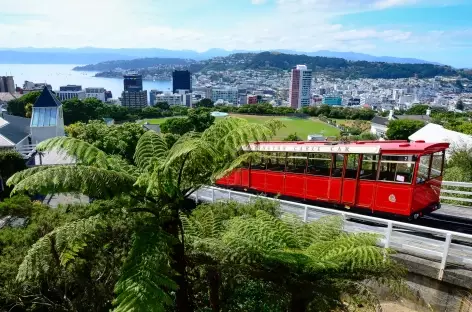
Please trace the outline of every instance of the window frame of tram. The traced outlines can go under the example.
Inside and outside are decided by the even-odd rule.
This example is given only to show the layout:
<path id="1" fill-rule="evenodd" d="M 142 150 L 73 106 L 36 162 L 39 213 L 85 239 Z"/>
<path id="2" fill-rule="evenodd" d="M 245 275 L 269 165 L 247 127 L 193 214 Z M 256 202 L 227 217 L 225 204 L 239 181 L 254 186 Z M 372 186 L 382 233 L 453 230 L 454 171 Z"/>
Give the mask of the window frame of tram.
<path id="1" fill-rule="evenodd" d="M 320 153 L 309 153 L 308 155 L 307 174 L 313 175 L 316 176 L 321 176 L 330 177 L 331 173 L 332 154 Z"/>
<path id="2" fill-rule="evenodd" d="M 412 184 L 413 179 L 415 172 L 416 163 L 416 159 L 414 155 L 390 155 L 386 154 L 381 156 L 380 163 L 378 170 L 378 174 L 377 181 L 382 182 L 392 183 L 407 184 Z"/>
<path id="3" fill-rule="evenodd" d="M 334 178 L 341 178 L 343 177 L 344 167 L 344 154 L 332 154 L 331 174 L 331 177 Z"/>
<path id="4" fill-rule="evenodd" d="M 380 155 L 376 154 L 363 154 L 362 157 L 362 162 L 361 162 L 359 178 L 360 180 L 371 181 L 376 181 L 377 179 L 377 171 L 378 173 Z"/>
<path id="5" fill-rule="evenodd" d="M 286 153 L 286 163 L 285 172 L 289 173 L 298 174 L 305 174 L 306 172 L 308 155 L 303 153 Z"/>
<path id="6" fill-rule="evenodd" d="M 430 180 L 442 177 L 444 170 L 445 151 L 421 155 L 418 162 L 417 184 L 422 184 Z M 425 170 L 421 168 L 426 169 L 425 165 L 428 165 L 427 170 L 427 175 Z M 435 174 L 433 173 L 439 171 L 439 174 Z"/>
<path id="7" fill-rule="evenodd" d="M 272 153 L 268 153 L 265 155 L 267 160 L 266 163 L 266 169 L 267 171 L 278 172 L 283 172 L 285 171 L 286 163 L 286 159 L 285 154 L 287 153 L 281 152 L 270 152 Z"/>

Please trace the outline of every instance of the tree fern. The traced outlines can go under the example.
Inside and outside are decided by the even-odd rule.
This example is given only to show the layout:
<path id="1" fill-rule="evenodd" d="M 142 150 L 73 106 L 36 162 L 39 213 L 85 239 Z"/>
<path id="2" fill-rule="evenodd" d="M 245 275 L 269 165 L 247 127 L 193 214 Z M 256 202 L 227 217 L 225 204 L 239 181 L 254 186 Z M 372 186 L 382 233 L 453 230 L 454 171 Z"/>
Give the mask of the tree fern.
<path id="1" fill-rule="evenodd" d="M 155 162 L 156 161 L 166 157 L 169 149 L 165 140 L 163 136 L 153 131 L 146 131 L 140 138 L 137 144 L 135 153 L 134 158 L 137 165 L 141 168 L 148 171 L 150 170 Z"/>
<path id="2" fill-rule="evenodd" d="M 23 179 L 15 185 L 12 193 L 27 192 L 34 194 L 80 193 L 95 198 L 110 198 L 118 194 L 126 194 L 131 192 L 134 188 L 135 178 L 130 175 L 113 171 L 87 166 L 53 166 L 35 173 Z M 9 182 L 11 184 L 17 179 L 14 175 Z"/>
<path id="3" fill-rule="evenodd" d="M 72 222 L 58 228 L 39 239 L 30 249 L 24 259 L 19 268 L 17 276 L 18 281 L 32 280 L 42 276 L 46 276 L 52 270 L 57 270 L 60 266 L 64 267 L 77 256 L 86 247 L 88 242 L 93 240 L 94 236 L 102 230 L 102 222 L 99 215 L 73 222 Z"/>
<path id="4" fill-rule="evenodd" d="M 78 162 L 86 165 L 90 165 L 95 166 L 101 168 L 108 168 L 107 154 L 101 150 L 90 144 L 84 141 L 70 137 L 56 137 L 44 141 L 37 145 L 36 149 L 39 151 L 50 151 L 54 150 L 58 152 L 72 157 Z"/>
<path id="5" fill-rule="evenodd" d="M 172 241 L 173 238 L 162 232 L 156 226 L 146 226 L 138 231 L 135 236 L 133 246 L 124 266 L 119 280 L 115 288 L 117 295 L 115 302 L 116 307 L 115 312 L 126 312 L 131 311 L 138 312 L 167 311 L 167 307 L 173 306 L 173 298 L 171 292 L 176 290 L 177 286 L 172 278 L 173 273 L 170 267 L 170 250 L 168 246 Z"/>

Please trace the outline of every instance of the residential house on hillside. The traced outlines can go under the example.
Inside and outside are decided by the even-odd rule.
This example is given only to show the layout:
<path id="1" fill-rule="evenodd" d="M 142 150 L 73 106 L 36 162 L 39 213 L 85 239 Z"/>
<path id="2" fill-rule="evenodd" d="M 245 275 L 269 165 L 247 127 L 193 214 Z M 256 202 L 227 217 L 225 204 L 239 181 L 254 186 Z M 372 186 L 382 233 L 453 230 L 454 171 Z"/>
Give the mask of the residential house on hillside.
<path id="1" fill-rule="evenodd" d="M 371 121 L 371 133 L 380 138 L 384 138 L 388 129 L 388 123 L 393 120 L 416 120 L 421 121 L 427 124 L 431 122 L 430 111 L 428 109 L 426 115 L 395 115 L 392 109 L 388 117 L 375 116 Z"/>
<path id="2" fill-rule="evenodd" d="M 22 150 L 31 144 L 30 131 L 30 119 L 28 118 L 21 117 L 9 115 L 5 113 L 0 118 L 0 149 L 13 149 Z"/>

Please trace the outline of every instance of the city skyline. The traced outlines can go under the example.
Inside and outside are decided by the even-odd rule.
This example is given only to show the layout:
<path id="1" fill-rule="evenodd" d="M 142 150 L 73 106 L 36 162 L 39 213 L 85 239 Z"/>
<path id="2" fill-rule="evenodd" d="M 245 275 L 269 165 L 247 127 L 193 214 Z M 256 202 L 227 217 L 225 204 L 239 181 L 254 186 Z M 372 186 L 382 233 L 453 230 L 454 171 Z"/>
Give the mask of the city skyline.
<path id="1" fill-rule="evenodd" d="M 88 46 L 108 48 L 145 48 L 186 49 L 204 51 L 213 48 L 255 50 L 288 49 L 296 51 L 314 51 L 323 50 L 360 52 L 379 56 L 412 57 L 459 67 L 472 67 L 472 62 L 466 55 L 472 46 L 472 24 L 467 17 L 472 8 L 472 2 L 464 0 L 351 0 L 245 0 L 226 2 L 219 0 L 180 0 L 178 4 L 160 0 L 139 0 L 132 2 L 124 0 L 104 0 L 99 2 L 90 0 L 72 1 L 47 0 L 40 2 L 32 0 L 20 0 L 16 2 L 8 2 L 0 4 L 0 48 L 33 47 L 61 47 L 76 48 Z"/>

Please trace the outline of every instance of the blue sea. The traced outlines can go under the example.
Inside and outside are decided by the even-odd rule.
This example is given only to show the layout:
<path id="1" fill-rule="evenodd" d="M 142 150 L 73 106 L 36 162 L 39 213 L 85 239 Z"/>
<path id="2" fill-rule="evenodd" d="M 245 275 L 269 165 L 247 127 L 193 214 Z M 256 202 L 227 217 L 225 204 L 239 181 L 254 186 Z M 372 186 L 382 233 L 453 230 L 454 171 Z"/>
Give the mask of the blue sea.
<path id="1" fill-rule="evenodd" d="M 112 92 L 113 98 L 118 98 L 123 90 L 123 79 L 94 77 L 96 72 L 89 72 L 73 71 L 72 68 L 81 65 L 59 64 L 0 64 L 0 76 L 6 75 L 13 76 L 16 86 L 22 87 L 25 80 L 31 81 L 37 83 L 42 82 L 46 82 L 52 86 L 53 90 L 59 90 L 59 86 L 70 84 L 81 85 L 83 89 L 87 87 L 102 87 Z M 143 81 L 143 89 L 148 91 L 148 98 L 150 90 L 155 89 L 162 91 L 167 91 L 171 90 L 171 80 L 167 81 Z"/>

